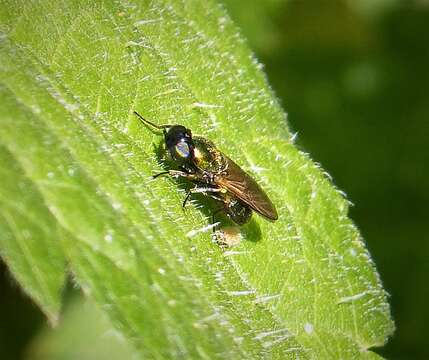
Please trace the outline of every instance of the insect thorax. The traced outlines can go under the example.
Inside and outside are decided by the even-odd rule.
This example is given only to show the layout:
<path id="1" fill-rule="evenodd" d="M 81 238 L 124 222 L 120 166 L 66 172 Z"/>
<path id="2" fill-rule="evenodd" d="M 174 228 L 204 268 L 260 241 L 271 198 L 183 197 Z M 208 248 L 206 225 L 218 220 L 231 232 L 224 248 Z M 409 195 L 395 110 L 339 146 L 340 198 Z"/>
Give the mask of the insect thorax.
<path id="1" fill-rule="evenodd" d="M 195 136 L 193 138 L 194 148 L 195 164 L 200 170 L 217 175 L 221 173 L 226 170 L 227 164 L 227 160 L 223 154 L 218 150 L 212 142 L 204 138 Z"/>

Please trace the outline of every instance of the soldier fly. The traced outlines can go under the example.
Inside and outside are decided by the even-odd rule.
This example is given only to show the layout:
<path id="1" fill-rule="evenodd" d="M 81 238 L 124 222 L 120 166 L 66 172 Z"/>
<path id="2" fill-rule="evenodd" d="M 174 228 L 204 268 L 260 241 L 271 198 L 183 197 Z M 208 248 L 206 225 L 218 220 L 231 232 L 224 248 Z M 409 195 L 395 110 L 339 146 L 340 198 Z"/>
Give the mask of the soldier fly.
<path id="1" fill-rule="evenodd" d="M 185 178 L 194 183 L 195 187 L 189 190 L 183 203 L 183 208 L 193 193 L 201 193 L 210 197 L 222 204 L 222 209 L 232 221 L 239 225 L 243 225 L 249 221 L 253 210 L 268 219 L 273 221 L 279 219 L 275 206 L 254 179 L 229 158 L 216 148 L 213 142 L 201 136 L 193 136 L 191 130 L 181 125 L 157 125 L 145 119 L 138 112 L 133 112 L 143 123 L 163 132 L 166 149 L 173 162 L 177 165 L 177 169 L 168 170 L 155 175 L 154 178 L 163 175 L 169 175 L 176 178 Z"/>

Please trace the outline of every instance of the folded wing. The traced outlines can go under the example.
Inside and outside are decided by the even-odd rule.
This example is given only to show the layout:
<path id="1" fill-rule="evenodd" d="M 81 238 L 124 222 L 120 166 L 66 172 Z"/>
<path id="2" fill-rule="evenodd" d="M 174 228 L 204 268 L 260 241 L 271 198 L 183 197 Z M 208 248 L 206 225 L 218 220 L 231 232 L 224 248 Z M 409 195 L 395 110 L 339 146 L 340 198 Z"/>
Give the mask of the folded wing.
<path id="1" fill-rule="evenodd" d="M 228 157 L 228 166 L 226 170 L 226 174 L 219 177 L 216 182 L 220 186 L 226 189 L 255 211 L 267 218 L 271 220 L 278 220 L 278 215 L 276 209 L 271 201 L 262 189 L 250 175 L 249 175 L 230 159 Z"/>

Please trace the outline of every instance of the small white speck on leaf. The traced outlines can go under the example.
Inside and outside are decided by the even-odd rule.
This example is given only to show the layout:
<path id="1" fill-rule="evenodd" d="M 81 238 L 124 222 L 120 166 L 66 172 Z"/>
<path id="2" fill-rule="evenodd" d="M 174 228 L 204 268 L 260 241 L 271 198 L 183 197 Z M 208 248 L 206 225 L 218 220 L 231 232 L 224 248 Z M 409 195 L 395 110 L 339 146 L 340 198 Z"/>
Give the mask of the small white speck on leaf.
<path id="1" fill-rule="evenodd" d="M 257 303 L 263 303 L 274 300 L 280 298 L 280 294 L 275 294 L 277 295 L 273 295 L 261 296 L 257 297 L 254 302 Z"/>
<path id="2" fill-rule="evenodd" d="M 368 291 L 364 291 L 361 293 L 345 297 L 340 298 L 340 299 L 338 302 L 338 304 L 342 304 L 352 302 L 358 300 L 367 295 L 368 295 L 369 292 Z"/>
<path id="3" fill-rule="evenodd" d="M 245 251 L 241 251 L 229 250 L 230 251 L 226 251 L 222 254 L 225 256 L 239 255 L 243 254 L 247 254 L 249 252 Z"/>
<path id="4" fill-rule="evenodd" d="M 256 340 L 260 340 L 269 337 L 276 337 L 281 336 L 281 337 L 285 336 L 285 334 L 289 335 L 288 332 L 289 331 L 285 328 L 281 329 L 279 329 L 271 331 L 265 331 L 258 334 L 253 338 Z"/>
<path id="5" fill-rule="evenodd" d="M 296 140 L 298 136 L 298 132 L 294 132 L 296 133 L 293 133 L 290 139 L 291 143 L 295 143 Z"/>
<path id="6" fill-rule="evenodd" d="M 192 230 L 187 233 L 186 236 L 189 238 L 195 237 L 197 234 L 206 232 L 219 225 L 218 221 L 217 223 L 211 224 L 208 225 L 201 228 Z"/>
<path id="7" fill-rule="evenodd" d="M 119 203 L 113 203 L 112 206 L 115 210 L 117 210 L 121 209 L 122 205 Z"/>
<path id="8" fill-rule="evenodd" d="M 256 292 L 253 290 L 244 290 L 240 291 L 227 291 L 227 294 L 231 296 L 245 296 L 254 294 Z"/>
<path id="9" fill-rule="evenodd" d="M 137 27 L 142 25 L 154 23 L 161 22 L 161 19 L 141 19 L 143 20 L 136 21 L 133 25 Z"/>
<path id="10" fill-rule="evenodd" d="M 215 273 L 215 280 L 219 282 L 223 281 L 224 277 L 223 272 L 221 271 L 219 271 Z"/>
<path id="11" fill-rule="evenodd" d="M 110 233 L 109 233 L 104 236 L 104 240 L 109 243 L 111 243 L 113 240 L 113 235 Z"/>
<path id="12" fill-rule="evenodd" d="M 194 106 L 192 107 L 201 108 L 220 108 L 224 107 L 221 105 L 211 104 L 196 102 L 192 104 Z"/>
<path id="13" fill-rule="evenodd" d="M 310 323 L 305 323 L 304 326 L 304 330 L 308 335 L 309 333 L 309 335 L 313 333 L 314 329 L 313 325 Z"/>

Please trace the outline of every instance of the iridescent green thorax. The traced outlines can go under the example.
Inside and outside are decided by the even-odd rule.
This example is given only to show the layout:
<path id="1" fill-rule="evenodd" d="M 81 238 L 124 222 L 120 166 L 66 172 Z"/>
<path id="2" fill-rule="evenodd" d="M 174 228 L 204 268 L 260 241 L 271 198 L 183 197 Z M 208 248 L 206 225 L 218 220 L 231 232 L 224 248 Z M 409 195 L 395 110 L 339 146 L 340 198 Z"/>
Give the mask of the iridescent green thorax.
<path id="1" fill-rule="evenodd" d="M 227 167 L 227 159 L 216 147 L 211 141 L 199 136 L 193 136 L 194 152 L 194 163 L 200 170 L 208 172 L 215 174 L 219 174 L 223 172 Z"/>

